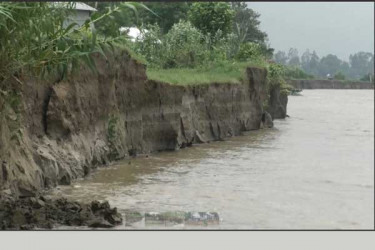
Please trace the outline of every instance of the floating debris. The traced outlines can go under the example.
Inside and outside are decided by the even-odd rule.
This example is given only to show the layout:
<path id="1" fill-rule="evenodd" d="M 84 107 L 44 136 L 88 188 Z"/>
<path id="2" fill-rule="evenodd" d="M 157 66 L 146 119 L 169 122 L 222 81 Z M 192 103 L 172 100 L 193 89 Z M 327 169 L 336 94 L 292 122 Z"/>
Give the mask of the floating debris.
<path id="1" fill-rule="evenodd" d="M 300 95 L 301 95 L 300 92 L 302 92 L 302 89 L 291 89 L 290 92 L 290 94 L 295 96 Z"/>
<path id="2" fill-rule="evenodd" d="M 125 225 L 128 226 L 132 225 L 134 223 L 141 221 L 144 217 L 141 213 L 136 211 L 128 210 L 129 211 L 125 211 Z"/>
<path id="3" fill-rule="evenodd" d="M 196 225 L 206 225 L 219 224 L 219 220 L 220 221 L 218 213 L 214 212 L 188 212 L 187 215 L 185 223 L 187 224 Z"/>
<path id="4" fill-rule="evenodd" d="M 151 212 L 145 213 L 145 225 L 165 224 L 163 225 L 172 224 L 199 225 L 219 225 L 220 219 L 218 213 L 214 212 L 187 212 L 175 211 L 173 212 L 165 212 L 161 213 L 155 212 Z"/>
<path id="5" fill-rule="evenodd" d="M 146 224 L 150 224 L 169 223 L 180 224 L 184 223 L 186 214 L 185 212 L 176 211 L 174 212 L 166 212 L 160 213 L 154 212 L 146 213 L 145 216 L 145 222 Z"/>

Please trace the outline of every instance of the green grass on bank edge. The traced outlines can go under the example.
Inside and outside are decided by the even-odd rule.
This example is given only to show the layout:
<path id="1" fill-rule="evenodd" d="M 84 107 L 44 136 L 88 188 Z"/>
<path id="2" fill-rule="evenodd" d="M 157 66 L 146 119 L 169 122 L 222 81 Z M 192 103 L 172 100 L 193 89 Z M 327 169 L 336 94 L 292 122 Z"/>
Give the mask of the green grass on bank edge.
<path id="1" fill-rule="evenodd" d="M 185 68 L 163 69 L 148 68 L 146 72 L 149 79 L 168 83 L 172 84 L 183 85 L 210 84 L 208 83 L 228 83 L 237 84 L 241 83 L 244 76 L 246 67 L 255 66 L 248 62 L 226 62 L 224 63 L 218 63 L 208 67 L 194 68 Z"/>
<path id="2" fill-rule="evenodd" d="M 251 67 L 266 68 L 266 63 L 263 61 L 237 62 L 223 61 L 225 62 L 214 63 L 210 66 L 195 68 L 184 68 L 162 69 L 153 68 L 148 66 L 146 72 L 148 79 L 179 85 L 193 85 L 215 83 L 225 83 L 240 84 L 244 76 L 246 67 Z M 139 63 L 147 65 L 147 61 L 141 56 L 135 53 L 128 44 L 116 44 L 119 49 L 127 51 L 131 57 Z M 325 78 L 316 77 L 310 78 L 302 78 L 289 76 L 285 80 L 328 80 Z M 350 79 L 340 80 L 334 79 L 345 84 L 356 82 L 370 83 L 369 82 L 356 79 Z"/>

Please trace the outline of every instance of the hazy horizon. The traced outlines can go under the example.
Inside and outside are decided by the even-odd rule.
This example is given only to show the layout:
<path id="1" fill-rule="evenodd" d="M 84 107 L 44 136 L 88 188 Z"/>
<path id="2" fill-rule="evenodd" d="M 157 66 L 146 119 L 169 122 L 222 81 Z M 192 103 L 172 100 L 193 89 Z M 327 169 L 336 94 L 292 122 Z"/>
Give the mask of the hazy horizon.
<path id="1" fill-rule="evenodd" d="M 340 59 L 348 61 L 349 55 L 360 51 L 364 51 L 374 53 L 374 3 L 368 2 L 299 2 L 247 2 L 248 6 L 252 9 L 261 14 L 260 19 L 261 23 L 260 28 L 268 34 L 269 42 L 276 52 L 280 50 L 287 52 L 292 47 L 297 48 L 300 56 L 307 48 L 311 51 L 315 50 L 320 57 L 324 56 L 331 53 L 337 55 Z"/>

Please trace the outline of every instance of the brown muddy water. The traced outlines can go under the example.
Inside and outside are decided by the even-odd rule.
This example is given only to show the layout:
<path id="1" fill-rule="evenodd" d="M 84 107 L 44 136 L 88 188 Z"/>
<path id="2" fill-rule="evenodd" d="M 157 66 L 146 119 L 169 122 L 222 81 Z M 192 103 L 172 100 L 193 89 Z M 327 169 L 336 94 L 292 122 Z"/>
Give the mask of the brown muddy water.
<path id="1" fill-rule="evenodd" d="M 133 224 L 124 224 L 114 229 L 283 229 L 374 229 L 374 90 L 304 90 L 301 96 L 290 96 L 288 107 L 289 118 L 275 121 L 275 128 L 248 132 L 243 136 L 230 138 L 225 141 L 197 145 L 174 152 L 165 152 L 152 154 L 147 157 L 132 158 L 98 170 L 85 179 L 76 181 L 70 186 L 61 186 L 50 193 L 54 196 L 64 195 L 69 198 L 87 201 L 94 199 L 107 200 L 124 214 L 129 210 L 137 211 L 143 214 L 149 212 L 174 212 L 178 211 L 217 212 L 220 218 L 219 224 L 208 224 L 190 225 L 182 223 L 147 223 L 144 218 Z"/>

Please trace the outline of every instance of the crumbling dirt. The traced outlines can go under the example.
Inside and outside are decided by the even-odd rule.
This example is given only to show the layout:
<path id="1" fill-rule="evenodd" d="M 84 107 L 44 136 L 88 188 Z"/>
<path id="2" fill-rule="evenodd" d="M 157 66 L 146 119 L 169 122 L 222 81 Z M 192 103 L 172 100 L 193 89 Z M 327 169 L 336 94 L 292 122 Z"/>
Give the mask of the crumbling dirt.
<path id="1" fill-rule="evenodd" d="M 122 216 L 118 213 L 116 208 L 111 208 L 108 202 L 93 201 L 89 204 L 85 204 L 73 201 L 70 201 L 64 198 L 55 199 L 47 199 L 42 196 L 37 196 L 18 199 L 14 199 L 13 197 L 1 197 L 0 202 L 0 229 L 5 230 L 20 230 L 43 229 L 52 229 L 58 225 L 75 226 L 86 226 L 94 228 L 110 228 L 122 223 Z"/>

